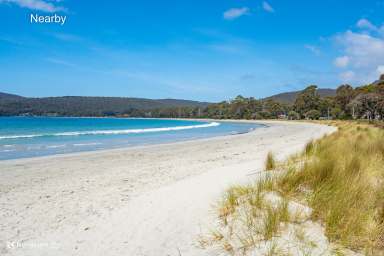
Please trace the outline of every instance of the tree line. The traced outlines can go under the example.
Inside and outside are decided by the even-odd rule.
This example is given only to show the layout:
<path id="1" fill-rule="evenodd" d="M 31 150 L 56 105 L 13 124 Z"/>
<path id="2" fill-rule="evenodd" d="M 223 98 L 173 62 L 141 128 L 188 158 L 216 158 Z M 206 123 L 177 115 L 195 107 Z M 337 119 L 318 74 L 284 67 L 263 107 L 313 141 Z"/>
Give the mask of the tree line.
<path id="1" fill-rule="evenodd" d="M 275 118 L 294 119 L 367 119 L 371 120 L 375 119 L 382 120 L 384 117 L 384 75 L 381 79 L 374 83 L 354 88 L 347 84 L 342 85 L 337 88 L 335 96 L 324 97 L 320 97 L 317 91 L 318 89 L 316 85 L 310 85 L 298 94 L 293 104 L 286 104 L 280 103 L 271 99 L 256 99 L 252 97 L 247 98 L 240 95 L 229 101 L 224 101 L 209 105 L 203 108 L 199 107 L 193 107 L 158 109 L 154 109 L 149 111 L 133 110 L 126 114 L 127 116 L 142 117 L 161 117 L 184 118 L 203 118 L 226 119 L 277 119 Z"/>
<path id="2" fill-rule="evenodd" d="M 278 118 L 285 119 L 367 119 L 371 120 L 376 119 L 382 120 L 384 116 L 384 74 L 380 79 L 374 83 L 354 88 L 347 84 L 342 85 L 337 88 L 335 96 L 319 97 L 317 85 L 310 85 L 298 94 L 293 103 L 282 103 L 272 99 L 256 99 L 252 97 L 247 98 L 240 95 L 231 100 L 212 104 L 188 101 L 172 100 L 157 100 L 91 97 L 66 97 L 37 99 L 19 98 L 0 101 L 0 116 L 15 115 L 60 116 L 104 116 L 127 117 L 174 118 L 202 118 L 225 119 L 274 119 Z"/>

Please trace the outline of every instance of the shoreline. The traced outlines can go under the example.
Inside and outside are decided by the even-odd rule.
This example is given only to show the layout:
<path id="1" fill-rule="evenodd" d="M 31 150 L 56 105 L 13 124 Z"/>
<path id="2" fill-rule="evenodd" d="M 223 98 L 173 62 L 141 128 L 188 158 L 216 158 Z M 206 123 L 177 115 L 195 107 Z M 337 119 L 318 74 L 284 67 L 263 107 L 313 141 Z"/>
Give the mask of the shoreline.
<path id="1" fill-rule="evenodd" d="M 230 184 L 249 180 L 254 172 L 262 170 L 265 157 L 269 151 L 273 151 L 280 160 L 302 149 L 308 140 L 320 137 L 327 133 L 333 132 L 336 128 L 323 125 L 299 122 L 269 121 L 257 121 L 271 126 L 264 128 L 260 128 L 248 133 L 155 145 L 149 145 L 133 148 L 123 148 L 44 157 L 1 161 L 0 211 L 3 221 L 0 225 L 0 237 L 5 238 L 0 243 L 0 251 L 7 255 L 39 255 L 43 254 L 66 255 L 103 255 L 107 253 L 115 255 L 180 255 L 214 255 L 196 248 L 197 236 L 210 218 L 212 211 L 212 205 Z M 39 248 L 8 248 L 2 244 L 11 241 L 22 241 L 35 244 L 52 243 L 58 246 L 43 246 Z"/>
<path id="2" fill-rule="evenodd" d="M 262 128 L 266 128 L 270 127 L 264 123 L 282 122 L 275 120 L 276 121 L 248 120 L 235 120 L 227 119 L 223 120 L 211 119 L 203 119 L 205 120 L 196 119 L 170 118 L 164 118 L 164 120 L 173 120 L 190 121 L 213 122 L 243 123 L 249 124 L 253 124 L 264 125 L 255 129 L 245 132 L 233 134 L 219 135 L 203 138 L 191 138 L 179 140 L 171 142 L 159 142 L 148 144 L 128 146 L 123 146 L 114 148 L 110 148 L 89 150 L 74 152 L 63 153 L 29 157 L 25 157 L 9 159 L 0 160 L 0 164 L 3 163 L 14 162 L 14 163 L 26 161 L 30 161 L 42 159 L 48 159 L 58 157 L 72 156 L 81 155 L 85 155 L 94 153 L 98 152 L 103 153 L 110 151 L 118 151 L 133 150 L 162 145 L 170 145 L 174 144 L 185 143 L 195 141 L 204 141 L 214 139 L 221 139 L 228 136 L 236 136 L 246 134 Z M 160 119 L 158 118 L 134 118 L 137 119 Z M 92 116 L 88 118 L 93 118 Z"/>

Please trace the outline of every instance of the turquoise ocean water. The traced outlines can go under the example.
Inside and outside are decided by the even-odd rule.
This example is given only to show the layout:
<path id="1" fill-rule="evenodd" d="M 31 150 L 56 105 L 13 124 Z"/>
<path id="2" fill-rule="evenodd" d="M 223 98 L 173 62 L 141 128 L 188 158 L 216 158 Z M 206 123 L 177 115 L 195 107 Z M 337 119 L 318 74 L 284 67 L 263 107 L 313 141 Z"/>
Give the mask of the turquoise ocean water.
<path id="1" fill-rule="evenodd" d="M 102 118 L 27 117 L 0 117 L 0 160 L 30 157 L 86 151 L 142 145 L 165 143 L 211 137 L 232 134 L 244 133 L 262 126 L 257 124 L 235 123 L 159 119 Z"/>

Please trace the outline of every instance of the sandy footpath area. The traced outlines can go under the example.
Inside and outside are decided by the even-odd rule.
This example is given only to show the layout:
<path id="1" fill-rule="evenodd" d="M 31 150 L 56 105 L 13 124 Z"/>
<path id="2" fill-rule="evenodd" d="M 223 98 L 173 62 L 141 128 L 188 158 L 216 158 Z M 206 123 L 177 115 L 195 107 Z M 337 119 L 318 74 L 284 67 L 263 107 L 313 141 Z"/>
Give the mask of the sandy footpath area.
<path id="1" fill-rule="evenodd" d="M 202 229 L 207 227 L 213 215 L 212 206 L 220 197 L 225 188 L 234 183 L 252 179 L 252 173 L 262 171 L 264 160 L 268 151 L 272 151 L 281 159 L 301 149 L 312 138 L 318 138 L 336 129 L 332 127 L 314 124 L 270 121 L 265 123 L 270 127 L 260 128 L 250 133 L 184 142 L 124 149 L 119 149 L 17 160 L 0 161 L 0 255 L 146 255 L 150 256 L 175 255 L 205 255 L 209 253 L 196 247 L 198 236 Z"/>

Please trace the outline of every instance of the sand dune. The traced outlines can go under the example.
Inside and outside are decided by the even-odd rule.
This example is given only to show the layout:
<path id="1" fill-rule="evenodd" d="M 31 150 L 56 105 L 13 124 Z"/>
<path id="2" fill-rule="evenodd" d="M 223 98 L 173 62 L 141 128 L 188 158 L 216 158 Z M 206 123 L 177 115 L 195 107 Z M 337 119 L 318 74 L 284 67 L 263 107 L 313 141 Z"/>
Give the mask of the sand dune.
<path id="1" fill-rule="evenodd" d="M 0 162 L 0 254 L 5 255 L 177 255 L 205 255 L 209 253 L 196 247 L 197 236 L 211 221 L 212 205 L 228 185 L 252 179 L 252 173 L 262 171 L 263 162 L 268 151 L 273 151 L 279 158 L 283 158 L 301 149 L 307 141 L 333 131 L 333 127 L 314 124 L 283 122 L 264 122 L 270 126 L 246 134 L 161 145 L 54 156 Z"/>

